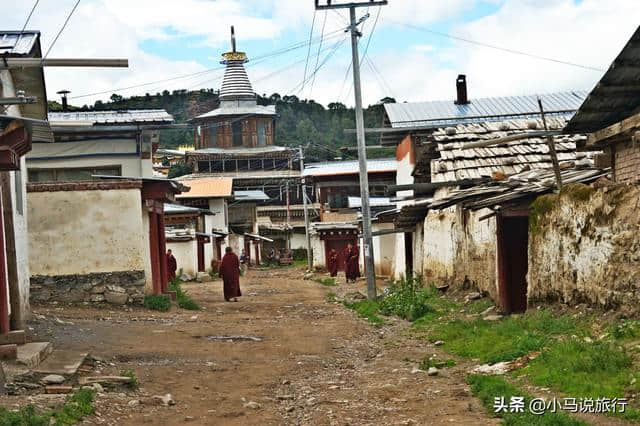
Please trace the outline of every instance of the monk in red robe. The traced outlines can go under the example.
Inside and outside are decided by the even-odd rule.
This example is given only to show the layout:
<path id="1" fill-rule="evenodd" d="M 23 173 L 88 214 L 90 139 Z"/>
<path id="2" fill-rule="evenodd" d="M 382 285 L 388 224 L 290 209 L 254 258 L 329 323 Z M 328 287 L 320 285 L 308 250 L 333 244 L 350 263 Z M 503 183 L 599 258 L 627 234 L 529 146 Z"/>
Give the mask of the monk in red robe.
<path id="1" fill-rule="evenodd" d="M 176 277 L 177 265 L 177 261 L 175 257 L 173 256 L 172 251 L 171 249 L 168 249 L 166 255 L 166 260 L 167 270 L 169 281 L 173 281 Z"/>
<path id="2" fill-rule="evenodd" d="M 328 259 L 328 263 L 327 268 L 329 272 L 331 277 L 333 277 L 337 276 L 338 270 L 338 254 L 336 250 L 335 249 L 331 249 L 329 253 Z"/>
<path id="3" fill-rule="evenodd" d="M 234 302 L 237 302 L 237 297 L 241 296 L 239 279 L 240 275 L 240 265 L 238 257 L 233 251 L 231 247 L 226 247 L 219 271 L 219 275 L 223 280 L 224 301 L 230 301 L 232 298 Z"/>
<path id="4" fill-rule="evenodd" d="M 359 250 L 357 245 L 348 244 L 347 249 L 347 255 L 345 263 L 345 273 L 347 282 L 355 282 L 360 275 L 359 266 Z"/>

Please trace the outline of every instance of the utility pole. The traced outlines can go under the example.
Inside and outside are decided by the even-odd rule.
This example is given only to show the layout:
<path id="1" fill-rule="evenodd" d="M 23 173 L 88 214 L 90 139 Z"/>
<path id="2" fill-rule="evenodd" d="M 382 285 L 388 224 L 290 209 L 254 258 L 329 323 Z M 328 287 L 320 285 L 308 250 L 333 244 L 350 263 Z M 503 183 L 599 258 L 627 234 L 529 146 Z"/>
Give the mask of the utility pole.
<path id="1" fill-rule="evenodd" d="M 302 192 L 304 215 L 307 252 L 308 269 L 313 271 L 313 256 L 311 247 L 310 232 L 310 223 L 308 211 L 306 188 L 306 179 L 303 174 L 304 170 L 304 161 L 303 148 L 299 146 L 299 154 L 300 168 L 302 179 Z"/>
<path id="2" fill-rule="evenodd" d="M 352 65 L 354 85 L 355 101 L 356 125 L 360 179 L 361 209 L 362 215 L 364 264 L 367 283 L 367 293 L 369 299 L 375 299 L 377 295 L 375 276 L 375 266 L 373 252 L 373 241 L 371 225 L 371 218 L 369 200 L 369 192 L 365 137 L 360 76 L 360 61 L 358 49 L 358 39 L 361 35 L 357 26 L 366 19 L 368 14 L 356 22 L 356 8 L 361 7 L 381 6 L 387 4 L 387 0 L 373 0 L 340 4 L 332 4 L 332 0 L 326 0 L 326 5 L 320 5 L 320 0 L 315 0 L 316 10 L 348 8 L 350 15 L 350 25 L 348 30 L 351 34 L 352 56 Z"/>

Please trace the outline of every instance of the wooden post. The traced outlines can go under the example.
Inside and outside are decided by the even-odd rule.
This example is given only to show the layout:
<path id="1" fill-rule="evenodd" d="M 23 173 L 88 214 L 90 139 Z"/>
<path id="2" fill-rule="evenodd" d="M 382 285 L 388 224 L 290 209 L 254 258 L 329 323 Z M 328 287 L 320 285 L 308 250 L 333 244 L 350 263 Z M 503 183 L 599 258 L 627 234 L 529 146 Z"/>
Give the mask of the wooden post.
<path id="1" fill-rule="evenodd" d="M 7 286 L 8 284 L 4 266 L 5 262 L 5 250 L 1 250 L 4 244 L 4 225 L 2 220 L 0 220 L 0 334 L 6 334 L 10 331 L 9 314 L 9 300 L 7 300 L 7 295 L 9 294 Z M 2 188 L 3 196 L 4 194 L 4 188 Z"/>
<path id="2" fill-rule="evenodd" d="M 557 155 L 553 138 L 553 136 L 547 136 L 547 141 L 555 175 L 556 180 L 556 184 L 558 191 L 562 191 L 562 179 Z M 538 96 L 538 103 L 544 128 L 548 133 L 548 129 L 545 117 L 545 115 L 541 99 Z"/>
<path id="3" fill-rule="evenodd" d="M 166 243 L 165 230 L 163 206 L 162 203 L 154 200 L 154 209 L 158 209 L 156 215 L 158 222 L 158 249 L 160 261 L 160 267 L 161 285 L 162 293 L 168 293 L 168 271 L 166 259 Z M 160 206 L 157 206 L 158 202 Z"/>
<path id="4" fill-rule="evenodd" d="M 11 323 L 12 329 L 20 330 L 24 328 L 19 279 L 18 274 L 16 247 L 13 216 L 13 208 L 11 194 L 13 189 L 11 183 L 10 172 L 0 172 L 0 181 L 2 204 L 2 219 L 4 222 L 3 229 L 4 227 L 5 256 L 7 268 L 6 282 L 9 288 L 9 295 L 11 307 Z"/>

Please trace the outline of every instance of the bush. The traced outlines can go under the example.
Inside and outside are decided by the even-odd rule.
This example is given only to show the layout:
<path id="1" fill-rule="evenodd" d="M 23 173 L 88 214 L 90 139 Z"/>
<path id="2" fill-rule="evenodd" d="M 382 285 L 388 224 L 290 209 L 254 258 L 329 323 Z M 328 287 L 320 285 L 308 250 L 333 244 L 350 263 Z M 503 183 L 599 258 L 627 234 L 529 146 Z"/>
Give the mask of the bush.
<path id="1" fill-rule="evenodd" d="M 293 249 L 293 259 L 296 260 L 300 261 L 301 260 L 307 260 L 307 250 L 303 248 L 296 248 L 298 249 Z"/>
<path id="2" fill-rule="evenodd" d="M 434 296 L 434 290 L 430 288 L 424 289 L 420 278 L 408 277 L 392 284 L 389 289 L 389 294 L 384 298 L 380 304 L 380 311 L 385 315 L 395 315 L 410 321 L 414 321 L 435 310 L 427 304 L 427 301 Z"/>
<path id="3" fill-rule="evenodd" d="M 146 295 L 143 303 L 145 307 L 152 310 L 163 311 L 167 311 L 171 308 L 171 303 L 169 297 L 165 295 Z"/>
<path id="4" fill-rule="evenodd" d="M 199 305 L 188 295 L 186 291 L 182 289 L 181 285 L 182 281 L 176 277 L 169 285 L 169 291 L 176 291 L 178 306 L 184 309 L 191 310 L 200 310 Z"/>

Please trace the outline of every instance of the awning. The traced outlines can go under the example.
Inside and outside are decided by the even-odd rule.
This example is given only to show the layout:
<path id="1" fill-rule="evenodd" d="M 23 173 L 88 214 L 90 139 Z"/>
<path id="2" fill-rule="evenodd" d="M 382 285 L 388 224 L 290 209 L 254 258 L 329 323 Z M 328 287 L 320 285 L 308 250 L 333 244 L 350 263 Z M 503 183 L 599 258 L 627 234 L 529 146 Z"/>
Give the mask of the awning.
<path id="1" fill-rule="evenodd" d="M 274 240 L 269 238 L 258 235 L 246 233 L 244 233 L 244 236 L 246 236 L 252 239 L 260 240 L 268 242 L 273 242 Z"/>
<path id="2" fill-rule="evenodd" d="M 196 232 L 195 234 L 198 236 L 206 236 L 216 238 L 226 237 L 229 234 L 225 233 L 216 231 L 211 231 L 210 233 L 202 232 Z"/>

